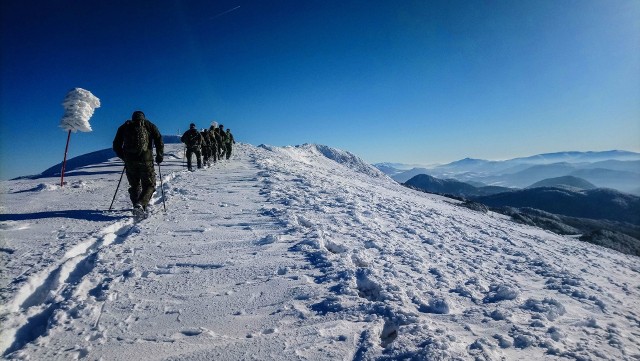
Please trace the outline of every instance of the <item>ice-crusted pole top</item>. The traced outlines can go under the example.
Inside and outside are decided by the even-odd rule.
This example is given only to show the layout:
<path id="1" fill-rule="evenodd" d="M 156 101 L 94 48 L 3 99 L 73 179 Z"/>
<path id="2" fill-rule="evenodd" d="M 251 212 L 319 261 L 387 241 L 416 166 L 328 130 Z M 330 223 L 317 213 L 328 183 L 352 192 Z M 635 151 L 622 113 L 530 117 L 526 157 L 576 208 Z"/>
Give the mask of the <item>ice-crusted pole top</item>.
<path id="1" fill-rule="evenodd" d="M 62 104 L 65 110 L 65 112 L 60 123 L 60 127 L 66 131 L 74 131 L 88 132 L 92 131 L 89 121 L 96 108 L 100 107 L 100 100 L 89 91 L 81 88 L 74 88 L 66 95 Z"/>

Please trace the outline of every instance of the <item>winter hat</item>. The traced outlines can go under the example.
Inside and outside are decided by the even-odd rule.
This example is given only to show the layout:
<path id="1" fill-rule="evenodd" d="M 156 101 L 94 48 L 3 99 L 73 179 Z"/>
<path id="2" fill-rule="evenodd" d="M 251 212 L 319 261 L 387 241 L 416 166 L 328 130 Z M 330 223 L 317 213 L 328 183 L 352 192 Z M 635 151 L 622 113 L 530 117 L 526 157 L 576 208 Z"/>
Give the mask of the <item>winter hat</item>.
<path id="1" fill-rule="evenodd" d="M 132 115 L 132 120 L 136 121 L 137 120 L 144 120 L 145 118 L 145 114 L 141 111 L 134 111 Z"/>
<path id="2" fill-rule="evenodd" d="M 196 127 L 194 123 L 191 123 L 190 125 L 190 129 L 195 129 L 195 127 Z"/>

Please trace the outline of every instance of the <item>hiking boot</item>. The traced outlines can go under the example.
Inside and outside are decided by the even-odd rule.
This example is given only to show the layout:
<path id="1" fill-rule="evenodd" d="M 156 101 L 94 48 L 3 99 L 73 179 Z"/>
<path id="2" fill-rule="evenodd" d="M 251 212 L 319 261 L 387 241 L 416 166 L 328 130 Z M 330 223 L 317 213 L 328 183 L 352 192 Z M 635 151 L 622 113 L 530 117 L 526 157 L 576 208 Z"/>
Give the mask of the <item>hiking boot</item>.
<path id="1" fill-rule="evenodd" d="M 145 216 L 145 211 L 142 205 L 138 203 L 134 205 L 133 212 L 133 216 L 137 218 L 144 218 Z"/>

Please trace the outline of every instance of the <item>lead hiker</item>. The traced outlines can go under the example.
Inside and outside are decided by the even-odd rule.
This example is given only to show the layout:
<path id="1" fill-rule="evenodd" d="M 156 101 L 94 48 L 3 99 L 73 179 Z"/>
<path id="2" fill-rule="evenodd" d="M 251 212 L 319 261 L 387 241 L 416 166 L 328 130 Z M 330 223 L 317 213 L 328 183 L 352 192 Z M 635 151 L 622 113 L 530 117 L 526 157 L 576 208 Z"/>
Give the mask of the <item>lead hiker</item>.
<path id="1" fill-rule="evenodd" d="M 226 141 L 225 148 L 226 146 L 225 152 L 227 161 L 231 157 L 233 144 L 235 144 L 235 141 L 230 129 L 229 127 L 226 131 Z"/>
<path id="2" fill-rule="evenodd" d="M 193 171 L 192 164 L 191 156 L 195 153 L 197 162 L 197 167 L 198 169 L 202 168 L 201 149 L 203 139 L 200 133 L 196 128 L 195 123 L 190 123 L 190 129 L 188 130 L 182 135 L 181 140 L 186 145 L 187 149 L 186 155 L 187 159 L 187 166 L 189 171 Z"/>
<path id="3" fill-rule="evenodd" d="M 142 111 L 135 111 L 130 119 L 120 126 L 113 141 L 113 149 L 118 157 L 124 161 L 127 179 L 130 186 L 128 191 L 132 202 L 134 215 L 139 217 L 146 214 L 149 202 L 156 188 L 156 177 L 153 162 L 153 144 L 156 149 L 155 161 L 158 165 L 163 161 L 164 147 L 162 137 L 156 125 L 147 119 Z"/>

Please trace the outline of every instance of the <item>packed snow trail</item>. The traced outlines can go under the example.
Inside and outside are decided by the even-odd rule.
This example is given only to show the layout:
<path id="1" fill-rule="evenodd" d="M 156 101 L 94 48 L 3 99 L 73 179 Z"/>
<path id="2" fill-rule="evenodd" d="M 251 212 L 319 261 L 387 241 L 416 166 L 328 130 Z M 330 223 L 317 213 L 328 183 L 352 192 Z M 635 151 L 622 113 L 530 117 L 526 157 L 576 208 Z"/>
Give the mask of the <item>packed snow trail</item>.
<path id="1" fill-rule="evenodd" d="M 450 199 L 419 193 L 401 186 L 351 154 L 323 146 L 273 147 L 238 144 L 233 159 L 193 173 L 182 170 L 181 147 L 169 144 L 163 169 L 167 214 L 157 191 L 151 217 L 134 225 L 127 212 L 78 211 L 78 205 L 64 203 L 62 195 L 82 197 L 84 207 L 92 208 L 112 196 L 121 166 L 115 161 L 88 166 L 67 176 L 73 186 L 62 189 L 34 181 L 8 182 L 0 232 L 8 239 L 2 253 L 11 255 L 3 282 L 2 332 L 4 357 L 17 359 L 202 360 L 254 360 L 537 359 L 593 359 L 630 360 L 640 358 L 640 288 L 638 259 L 515 223 L 497 215 L 468 210 Z M 123 194 L 117 200 L 118 209 L 131 207 Z"/>

